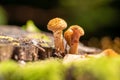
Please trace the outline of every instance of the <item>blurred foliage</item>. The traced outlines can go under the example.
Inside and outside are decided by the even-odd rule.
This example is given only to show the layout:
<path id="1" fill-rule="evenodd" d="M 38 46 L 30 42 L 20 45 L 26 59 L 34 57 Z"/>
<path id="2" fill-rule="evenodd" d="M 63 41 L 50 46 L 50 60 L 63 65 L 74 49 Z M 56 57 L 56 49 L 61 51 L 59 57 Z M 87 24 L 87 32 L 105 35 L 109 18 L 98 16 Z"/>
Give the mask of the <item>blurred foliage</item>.
<path id="1" fill-rule="evenodd" d="M 95 30 L 100 28 L 98 27 L 105 27 L 111 24 L 113 23 L 111 22 L 115 19 L 115 15 L 116 13 L 114 9 L 110 7 L 110 5 L 112 2 L 112 0 L 91 0 L 93 1 L 89 0 L 59 0 L 60 2 L 61 8 L 65 13 L 66 11 L 66 15 L 69 21 L 70 25 L 73 24 L 78 24 L 82 26 L 86 31 L 91 32 L 95 31 Z"/>
<path id="2" fill-rule="evenodd" d="M 92 37 L 87 41 L 85 42 L 83 39 L 83 43 L 88 46 L 91 47 L 95 47 L 99 48 L 103 50 L 108 49 L 112 49 L 118 53 L 119 55 L 120 53 L 120 37 L 110 38 L 112 37 L 106 36 L 101 37 L 103 38 Z"/>
<path id="3" fill-rule="evenodd" d="M 30 62 L 26 64 L 22 65 L 18 64 L 14 62 L 7 61 L 5 62 L 1 62 L 0 65 L 0 80 L 120 80 L 120 75 L 119 77 L 120 71 L 120 57 L 111 58 L 105 57 L 101 57 L 103 58 L 92 58 L 85 60 L 75 62 L 67 64 L 63 64 L 62 61 L 63 60 L 55 59 L 50 59 L 42 61 L 36 62 Z"/>
<path id="4" fill-rule="evenodd" d="M 29 14 L 33 15 L 29 17 L 29 16 L 27 13 L 23 15 L 26 16 L 26 20 L 27 20 L 31 19 L 36 21 L 38 26 L 42 24 L 43 27 L 42 28 L 40 27 L 42 26 L 38 27 L 42 29 L 47 31 L 46 25 L 49 19 L 53 18 L 54 17 L 60 17 L 66 20 L 68 24 L 68 26 L 75 24 L 77 24 L 81 26 L 85 29 L 86 35 L 87 37 L 91 37 L 91 34 L 93 37 L 94 33 L 97 35 L 94 35 L 99 37 L 99 36 L 108 35 L 114 36 L 118 35 L 119 36 L 117 29 L 119 29 L 119 16 L 120 10 L 119 12 L 120 5 L 119 0 L 91 0 L 93 1 L 87 0 L 16 0 L 1 0 L 1 4 L 4 6 L 26 6 L 34 8 L 34 9 L 31 14 L 31 12 L 29 12 Z M 13 17 L 9 17 L 14 19 L 9 19 L 9 24 L 13 24 L 20 25 L 24 23 L 22 22 L 25 22 L 24 18 L 23 18 L 18 15 L 21 15 L 17 13 L 16 12 L 16 16 L 9 14 Z M 36 9 L 38 9 L 38 11 L 39 13 L 37 13 Z M 21 18 L 20 19 L 22 20 L 19 20 L 19 17 Z M 114 33 L 112 33 L 113 31 L 114 28 Z M 37 17 L 35 16 L 39 16 L 40 17 Z M 18 12 L 17 9 L 16 11 Z M 35 10 L 36 12 L 33 11 Z M 8 12 L 10 13 L 9 10 Z M 21 10 L 20 12 L 22 12 Z M 40 12 L 39 11 L 40 9 Z"/>
<path id="5" fill-rule="evenodd" d="M 32 20 L 28 20 L 26 23 L 26 25 L 23 25 L 22 28 L 23 29 L 29 32 L 40 32 L 39 28 L 37 28 L 37 27 Z"/>
<path id="6" fill-rule="evenodd" d="M 2 6 L 0 6 L 0 25 L 8 24 L 7 23 L 7 19 L 8 17 L 6 12 Z"/>

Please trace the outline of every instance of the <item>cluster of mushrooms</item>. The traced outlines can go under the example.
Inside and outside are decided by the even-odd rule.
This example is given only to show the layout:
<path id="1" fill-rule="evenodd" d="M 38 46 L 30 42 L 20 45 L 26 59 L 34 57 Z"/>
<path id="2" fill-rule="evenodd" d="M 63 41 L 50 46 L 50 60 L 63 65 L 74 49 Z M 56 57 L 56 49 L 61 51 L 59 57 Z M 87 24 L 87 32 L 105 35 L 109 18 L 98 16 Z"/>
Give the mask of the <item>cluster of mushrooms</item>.
<path id="1" fill-rule="evenodd" d="M 67 43 L 67 46 L 68 44 L 70 48 L 69 51 L 70 54 L 78 54 L 78 48 L 79 42 L 79 38 L 84 35 L 84 31 L 83 28 L 78 25 L 74 25 L 70 26 L 64 33 L 64 37 L 63 39 L 63 31 L 66 27 L 67 29 L 67 25 L 66 21 L 60 18 L 55 18 L 51 19 L 48 23 L 47 28 L 49 28 L 47 29 L 53 32 L 54 39 L 54 43 L 56 52 L 58 52 L 62 54 L 66 52 L 65 51 L 64 39 L 65 37 L 65 39 Z"/>
<path id="2" fill-rule="evenodd" d="M 79 54 L 78 49 L 79 45 L 79 41 L 80 37 L 84 35 L 84 31 L 83 28 L 78 25 L 73 25 L 68 28 L 64 33 L 64 38 L 63 37 L 63 31 L 66 27 L 67 29 L 67 25 L 66 21 L 60 18 L 56 18 L 52 19 L 49 21 L 47 26 L 48 30 L 52 31 L 53 33 L 54 39 L 54 43 L 56 52 L 60 53 L 62 56 L 63 52 L 64 54 L 66 50 L 64 49 L 66 49 L 64 44 L 64 40 L 65 39 L 67 44 L 65 44 L 69 46 L 69 49 L 67 53 L 70 53 L 65 56 L 63 61 L 68 62 L 70 62 L 76 60 L 84 59 L 92 57 L 97 58 L 105 56 L 111 57 L 115 57 L 120 55 L 117 53 L 112 49 L 106 49 L 102 51 L 98 54 L 91 54 L 87 55 L 89 54 L 80 55 L 76 55 L 74 54 Z"/>

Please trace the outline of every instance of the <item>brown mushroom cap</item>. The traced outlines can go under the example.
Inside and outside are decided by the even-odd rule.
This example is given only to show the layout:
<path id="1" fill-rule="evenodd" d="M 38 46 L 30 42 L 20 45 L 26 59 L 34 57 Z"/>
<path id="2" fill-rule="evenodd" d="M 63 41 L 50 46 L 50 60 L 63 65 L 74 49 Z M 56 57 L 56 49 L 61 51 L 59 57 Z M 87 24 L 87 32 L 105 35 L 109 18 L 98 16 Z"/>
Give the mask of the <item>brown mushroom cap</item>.
<path id="1" fill-rule="evenodd" d="M 78 35 L 79 33 L 81 37 L 82 36 L 85 34 L 83 28 L 77 25 L 74 25 L 70 26 L 70 30 L 71 29 L 74 31 L 72 32 L 77 31 Z"/>
<path id="2" fill-rule="evenodd" d="M 67 25 L 66 21 L 60 18 L 56 18 L 52 19 L 49 21 L 47 26 L 48 30 L 50 30 L 54 32 L 54 31 L 61 30 L 65 29 L 67 26 Z"/>
<path id="3" fill-rule="evenodd" d="M 71 43 L 71 37 L 73 33 L 74 32 L 70 29 L 66 30 L 64 33 L 64 37 L 67 42 L 68 45 L 72 44 Z"/>

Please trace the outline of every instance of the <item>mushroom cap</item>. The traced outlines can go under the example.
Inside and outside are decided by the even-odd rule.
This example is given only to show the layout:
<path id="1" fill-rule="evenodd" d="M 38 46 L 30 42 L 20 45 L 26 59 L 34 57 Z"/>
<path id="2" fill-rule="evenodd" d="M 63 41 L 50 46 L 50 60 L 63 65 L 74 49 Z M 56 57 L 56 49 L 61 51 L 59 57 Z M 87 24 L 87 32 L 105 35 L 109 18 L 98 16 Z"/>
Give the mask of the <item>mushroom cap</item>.
<path id="1" fill-rule="evenodd" d="M 48 30 L 50 30 L 54 32 L 54 31 L 61 30 L 65 29 L 67 26 L 67 25 L 66 21 L 60 18 L 56 18 L 52 19 L 49 21 L 47 26 Z"/>
<path id="2" fill-rule="evenodd" d="M 85 34 L 83 28 L 77 25 L 74 25 L 70 26 L 70 29 L 74 31 L 72 32 L 77 31 L 77 33 L 81 36 L 83 36 Z"/>
<path id="3" fill-rule="evenodd" d="M 66 30 L 64 33 L 64 37 L 67 42 L 68 45 L 72 44 L 71 43 L 71 37 L 73 33 L 74 32 L 70 29 Z"/>
<path id="4" fill-rule="evenodd" d="M 64 37 L 67 42 L 68 45 L 70 46 L 74 39 L 75 41 L 77 38 L 77 40 L 81 37 L 79 36 L 83 36 L 84 35 L 84 31 L 83 28 L 77 25 L 73 25 L 69 27 L 64 33 Z"/>

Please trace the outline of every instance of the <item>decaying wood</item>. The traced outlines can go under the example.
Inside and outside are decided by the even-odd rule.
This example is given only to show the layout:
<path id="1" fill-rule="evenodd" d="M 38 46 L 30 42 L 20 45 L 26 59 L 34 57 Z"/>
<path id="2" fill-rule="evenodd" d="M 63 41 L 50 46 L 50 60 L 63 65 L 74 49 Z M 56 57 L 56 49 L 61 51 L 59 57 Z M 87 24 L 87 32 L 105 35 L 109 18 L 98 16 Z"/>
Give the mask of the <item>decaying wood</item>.
<path id="1" fill-rule="evenodd" d="M 0 26 L 0 32 L 1 30 L 0 35 L 0 61 L 11 59 L 18 61 L 20 60 L 27 61 L 32 61 L 41 60 L 52 57 L 56 57 L 63 58 L 67 53 L 67 46 L 66 49 L 65 53 L 61 54 L 61 53 L 56 51 L 50 44 L 52 43 L 53 46 L 53 41 L 50 43 L 35 39 L 32 38 L 30 39 L 26 37 L 29 33 L 30 32 L 24 31 L 19 27 L 17 26 Z M 84 46 L 80 44 L 79 51 L 80 54 L 88 52 L 86 53 L 93 53 L 98 51 L 100 51 L 94 48 L 91 48 Z M 45 47 L 47 46 L 43 46 L 40 44 L 46 44 L 50 46 Z M 46 35 L 51 37 L 52 36 L 47 33 L 48 34 Z"/>
<path id="2" fill-rule="evenodd" d="M 12 45 L 8 45 L 0 44 L 0 61 L 2 61 L 10 59 L 12 55 L 13 50 L 13 46 Z"/>
<path id="3" fill-rule="evenodd" d="M 21 60 L 28 61 L 35 61 L 41 59 L 43 59 L 51 57 L 54 50 L 52 52 L 52 48 L 50 47 L 46 47 L 39 45 L 43 42 L 41 41 L 39 41 L 31 39 L 26 38 L 26 34 L 27 35 L 30 33 L 26 31 L 23 31 L 20 27 L 14 26 L 0 26 L 1 33 L 0 34 L 0 58 L 1 62 L 3 60 L 13 59 L 17 61 Z M 34 44 L 33 41 L 37 43 Z"/>

